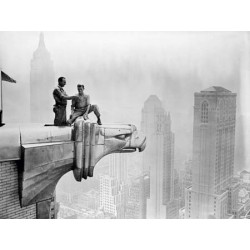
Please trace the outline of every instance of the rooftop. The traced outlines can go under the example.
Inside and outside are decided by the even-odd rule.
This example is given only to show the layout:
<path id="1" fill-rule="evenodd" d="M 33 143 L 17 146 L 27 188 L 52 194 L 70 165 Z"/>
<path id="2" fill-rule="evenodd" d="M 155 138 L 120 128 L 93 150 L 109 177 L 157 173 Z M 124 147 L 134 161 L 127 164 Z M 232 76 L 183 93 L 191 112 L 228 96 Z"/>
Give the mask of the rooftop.
<path id="1" fill-rule="evenodd" d="M 225 92 L 230 93 L 232 92 L 222 87 L 218 86 L 212 86 L 206 89 L 201 91 L 202 92 Z"/>
<path id="2" fill-rule="evenodd" d="M 157 97 L 159 96 L 154 95 L 150 95 L 145 102 L 145 104 L 151 104 L 149 105 L 155 104 L 153 105 L 161 106 L 161 102 L 159 98 Z"/>

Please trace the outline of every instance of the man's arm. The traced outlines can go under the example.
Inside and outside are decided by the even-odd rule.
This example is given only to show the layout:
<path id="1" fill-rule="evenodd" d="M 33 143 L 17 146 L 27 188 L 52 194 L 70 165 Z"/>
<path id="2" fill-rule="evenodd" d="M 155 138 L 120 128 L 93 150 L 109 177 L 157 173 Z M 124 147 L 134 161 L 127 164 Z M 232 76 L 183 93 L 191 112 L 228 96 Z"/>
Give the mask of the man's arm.
<path id="1" fill-rule="evenodd" d="M 59 96 L 56 90 L 53 91 L 53 96 L 55 100 L 56 103 L 60 104 L 62 100 Z"/>
<path id="2" fill-rule="evenodd" d="M 71 115 L 73 115 L 76 104 L 76 98 L 73 98 L 72 100 L 71 111 Z"/>
<path id="3" fill-rule="evenodd" d="M 66 93 L 64 94 L 57 89 L 55 89 L 53 95 L 54 93 L 54 97 L 56 97 L 60 99 L 61 100 L 70 100 L 74 99 L 75 96 L 68 96 Z"/>

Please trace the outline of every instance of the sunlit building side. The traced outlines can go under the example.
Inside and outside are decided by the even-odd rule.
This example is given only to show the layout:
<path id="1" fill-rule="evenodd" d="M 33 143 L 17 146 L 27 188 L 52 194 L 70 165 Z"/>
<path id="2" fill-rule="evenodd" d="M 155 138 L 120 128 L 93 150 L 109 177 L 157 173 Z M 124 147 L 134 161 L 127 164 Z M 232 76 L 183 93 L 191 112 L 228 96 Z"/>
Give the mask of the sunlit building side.
<path id="1" fill-rule="evenodd" d="M 109 159 L 109 168 L 108 175 L 101 176 L 100 181 L 100 207 L 104 212 L 112 214 L 116 218 L 121 219 L 125 219 L 125 213 L 128 196 L 128 167 L 127 154 L 122 154 L 118 153 L 116 154 L 108 155 Z"/>
<path id="2" fill-rule="evenodd" d="M 120 219 L 121 219 L 125 217 L 124 212 L 125 207 L 123 203 L 124 197 L 124 186 L 120 185 L 119 181 L 115 178 L 108 175 L 103 175 L 101 176 L 100 177 L 100 209 L 104 212 L 110 214 L 112 214 L 115 218 Z"/>

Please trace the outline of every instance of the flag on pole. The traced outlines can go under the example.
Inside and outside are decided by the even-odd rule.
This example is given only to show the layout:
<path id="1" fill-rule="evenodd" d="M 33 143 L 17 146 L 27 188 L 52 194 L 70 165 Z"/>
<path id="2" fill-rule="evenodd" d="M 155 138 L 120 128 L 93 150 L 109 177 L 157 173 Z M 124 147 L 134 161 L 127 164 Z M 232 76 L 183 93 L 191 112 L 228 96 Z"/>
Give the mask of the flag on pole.
<path id="1" fill-rule="evenodd" d="M 5 73 L 2 70 L 1 73 L 0 81 L 1 85 L 1 102 L 0 117 L 0 127 L 4 125 L 3 121 L 2 123 L 3 119 L 3 96 L 2 81 L 13 82 L 11 83 L 16 83 L 16 81 L 10 77 Z"/>
<path id="2" fill-rule="evenodd" d="M 11 83 L 16 83 L 16 81 L 10 77 L 5 73 L 2 71 L 1 72 L 1 77 L 2 81 L 13 82 Z"/>

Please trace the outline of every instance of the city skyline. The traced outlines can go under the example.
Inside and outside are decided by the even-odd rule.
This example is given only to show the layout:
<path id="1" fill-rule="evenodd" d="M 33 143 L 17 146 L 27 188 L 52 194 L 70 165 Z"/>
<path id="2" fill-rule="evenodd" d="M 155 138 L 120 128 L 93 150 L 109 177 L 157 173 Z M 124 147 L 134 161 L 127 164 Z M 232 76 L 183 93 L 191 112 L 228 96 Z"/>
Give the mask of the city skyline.
<path id="1" fill-rule="evenodd" d="M 192 151 L 190 144 L 192 137 L 192 105 L 184 105 L 192 102 L 192 93 L 198 89 L 202 89 L 217 84 L 238 93 L 240 101 L 248 92 L 243 90 L 240 83 L 244 81 L 242 71 L 243 63 L 247 48 L 245 32 L 116 32 L 44 32 L 44 38 L 47 49 L 50 53 L 54 63 L 55 76 L 54 88 L 57 84 L 57 78 L 63 75 L 67 78 L 66 92 L 71 95 L 77 92 L 76 85 L 80 82 L 85 83 L 87 93 L 91 94 L 91 101 L 99 106 L 103 114 L 104 122 L 116 122 L 125 123 L 129 121 L 139 126 L 141 104 L 150 94 L 157 94 L 162 101 L 164 108 L 169 111 L 175 110 L 172 114 L 172 123 L 177 135 L 176 140 L 177 162 L 180 166 L 186 158 L 186 154 L 191 155 Z M 26 122 L 30 121 L 29 107 L 30 91 L 28 83 L 30 79 L 30 62 L 39 42 L 40 32 L 1 32 L 0 47 L 0 62 L 2 69 L 8 72 L 12 72 L 12 76 L 18 80 L 18 85 L 14 88 L 4 83 L 3 92 L 12 96 L 24 106 L 22 111 L 15 107 L 8 99 L 4 99 L 5 113 L 5 122 Z M 236 169 L 242 170 L 249 165 L 246 161 L 242 163 L 242 159 L 248 159 L 244 156 L 245 146 L 244 135 L 240 128 L 249 121 L 242 113 L 247 104 L 239 102 L 237 119 L 240 125 L 236 127 L 237 140 L 236 159 L 237 164 Z M 116 95 L 117 88 L 122 91 L 122 95 Z M 181 93 L 181 100 L 175 97 L 176 93 Z M 180 125 L 183 120 L 188 124 L 184 127 Z M 18 41 L 21 47 L 15 45 Z M 119 108 L 115 103 L 120 102 Z M 15 62 L 11 58 L 16 58 Z M 52 118 L 49 123 L 53 122 Z M 70 111 L 68 107 L 68 115 Z M 240 168 L 244 163 L 244 167 Z"/>

